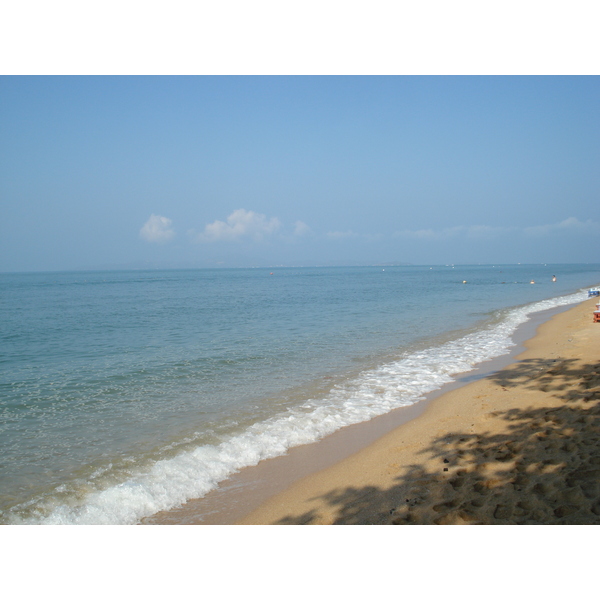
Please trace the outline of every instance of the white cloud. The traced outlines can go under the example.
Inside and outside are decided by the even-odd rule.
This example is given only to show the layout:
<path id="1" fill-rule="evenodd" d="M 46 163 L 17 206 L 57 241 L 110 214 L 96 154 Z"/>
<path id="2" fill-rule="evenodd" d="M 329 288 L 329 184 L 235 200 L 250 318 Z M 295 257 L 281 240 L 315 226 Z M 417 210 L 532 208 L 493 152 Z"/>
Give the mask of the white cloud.
<path id="1" fill-rule="evenodd" d="M 261 241 L 266 236 L 270 235 L 279 229 L 281 225 L 280 221 L 275 217 L 269 219 L 264 215 L 242 209 L 236 210 L 227 217 L 227 222 L 217 220 L 205 226 L 204 231 L 196 236 L 196 240 L 204 242 L 227 241 L 234 241 L 249 238 L 255 241 Z"/>
<path id="2" fill-rule="evenodd" d="M 457 226 L 459 227 L 447 228 L 440 230 L 427 229 L 415 230 L 405 230 L 394 233 L 394 237 L 401 237 L 426 240 L 442 240 L 452 238 L 462 234 L 466 233 L 468 228 L 461 226 Z"/>
<path id="3" fill-rule="evenodd" d="M 175 233 L 171 227 L 172 221 L 166 217 L 152 214 L 148 220 L 140 230 L 139 234 L 141 238 L 149 242 L 163 243 L 168 241 L 174 237 Z"/>
<path id="4" fill-rule="evenodd" d="M 295 224 L 294 233 L 295 236 L 302 236 L 307 234 L 311 232 L 311 231 L 310 227 L 303 222 L 298 220 Z"/>
<path id="5" fill-rule="evenodd" d="M 600 225 L 590 220 L 583 222 L 573 216 L 559 223 L 527 227 L 523 228 L 517 227 L 496 227 L 484 225 L 468 226 L 459 226 L 437 230 L 430 229 L 412 230 L 404 230 L 394 233 L 394 237 L 398 237 L 434 241 L 441 241 L 459 237 L 474 239 L 495 239 L 510 235 L 520 234 L 532 237 L 546 236 L 558 232 L 567 232 L 583 234 L 590 233 L 600 233 Z"/>
<path id="6" fill-rule="evenodd" d="M 396 235 L 400 237 L 411 237 L 419 239 L 434 239 L 439 235 L 431 229 L 423 229 L 421 230 L 412 231 L 406 230 L 397 233 Z"/>
<path id="7" fill-rule="evenodd" d="M 548 235 L 555 232 L 594 233 L 600 233 L 600 225 L 588 219 L 587 221 L 583 222 L 574 217 L 570 217 L 559 223 L 528 227 L 524 229 L 524 233 L 529 236 L 539 237 Z"/>
<path id="8" fill-rule="evenodd" d="M 466 234 L 468 238 L 483 239 L 489 239 L 496 238 L 518 231 L 518 228 L 514 227 L 495 227 L 484 225 L 477 225 L 466 228 Z"/>

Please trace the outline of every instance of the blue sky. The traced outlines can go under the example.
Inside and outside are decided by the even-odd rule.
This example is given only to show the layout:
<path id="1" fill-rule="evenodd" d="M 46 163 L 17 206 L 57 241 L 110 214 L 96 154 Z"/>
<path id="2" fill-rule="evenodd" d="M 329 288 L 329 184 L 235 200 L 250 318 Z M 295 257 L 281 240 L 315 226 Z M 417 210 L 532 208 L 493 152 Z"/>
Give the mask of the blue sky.
<path id="1" fill-rule="evenodd" d="M 595 250 L 600 237 L 599 199 L 600 79 L 596 76 L 535 77 L 487 76 L 326 76 L 56 77 L 4 76 L 0 78 L 0 271 L 33 271 L 95 268 L 204 267 L 545 262 L 596 262 Z"/>

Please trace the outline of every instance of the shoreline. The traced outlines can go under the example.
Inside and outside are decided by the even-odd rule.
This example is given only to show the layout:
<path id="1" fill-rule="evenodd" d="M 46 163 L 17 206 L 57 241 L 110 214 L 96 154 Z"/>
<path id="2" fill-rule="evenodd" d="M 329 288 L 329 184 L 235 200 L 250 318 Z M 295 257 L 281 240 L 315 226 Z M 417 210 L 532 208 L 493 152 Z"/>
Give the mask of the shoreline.
<path id="1" fill-rule="evenodd" d="M 430 400 L 421 415 L 386 434 L 368 447 L 330 467 L 306 477 L 236 522 L 244 524 L 600 524 L 600 325 L 591 322 L 596 298 L 590 298 L 551 317 L 539 326 L 535 335 L 525 343 L 526 350 L 511 360 L 508 366 Z"/>
<path id="2" fill-rule="evenodd" d="M 286 455 L 266 460 L 253 467 L 243 469 L 202 498 L 190 500 L 181 507 L 157 513 L 142 520 L 142 524 L 221 524 L 275 522 L 264 516 L 256 518 L 280 496 L 290 494 L 298 486 L 328 470 L 337 468 L 341 464 L 366 451 L 383 438 L 403 428 L 410 427 L 430 410 L 430 406 L 435 400 L 456 390 L 471 386 L 473 382 L 493 375 L 514 362 L 516 356 L 525 350 L 523 343 L 534 335 L 538 327 L 554 315 L 572 311 L 590 302 L 588 300 L 573 306 L 559 307 L 533 314 L 527 323 L 520 326 L 513 337 L 515 344 L 509 353 L 479 364 L 475 369 L 458 376 L 456 380 L 429 394 L 422 400 L 410 406 L 396 409 L 369 421 L 345 427 L 314 443 L 291 448 Z"/>

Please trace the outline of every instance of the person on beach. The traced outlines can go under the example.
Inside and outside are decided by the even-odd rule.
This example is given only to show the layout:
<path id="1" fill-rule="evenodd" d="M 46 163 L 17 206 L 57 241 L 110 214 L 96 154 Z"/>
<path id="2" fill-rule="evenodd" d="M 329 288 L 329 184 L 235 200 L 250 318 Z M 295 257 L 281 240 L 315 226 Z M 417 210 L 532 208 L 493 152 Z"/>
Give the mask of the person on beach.
<path id="1" fill-rule="evenodd" d="M 553 275 L 552 280 L 554 282 L 558 281 L 557 280 L 555 275 Z"/>

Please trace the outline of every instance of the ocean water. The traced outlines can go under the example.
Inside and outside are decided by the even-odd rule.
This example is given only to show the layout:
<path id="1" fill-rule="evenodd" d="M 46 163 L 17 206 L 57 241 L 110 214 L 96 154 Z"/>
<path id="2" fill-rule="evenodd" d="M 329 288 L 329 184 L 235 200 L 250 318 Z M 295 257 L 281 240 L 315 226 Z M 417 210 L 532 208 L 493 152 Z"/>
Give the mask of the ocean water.
<path id="1" fill-rule="evenodd" d="M 237 470 L 284 453 L 292 446 L 313 442 L 343 426 L 364 421 L 415 401 L 478 364 L 509 351 L 514 330 L 536 311 L 577 303 L 587 297 L 587 288 L 600 282 L 600 265 L 512 265 L 460 266 L 425 266 L 132 271 L 1 274 L 0 282 L 0 523 L 93 524 L 129 524 L 207 493 Z"/>

